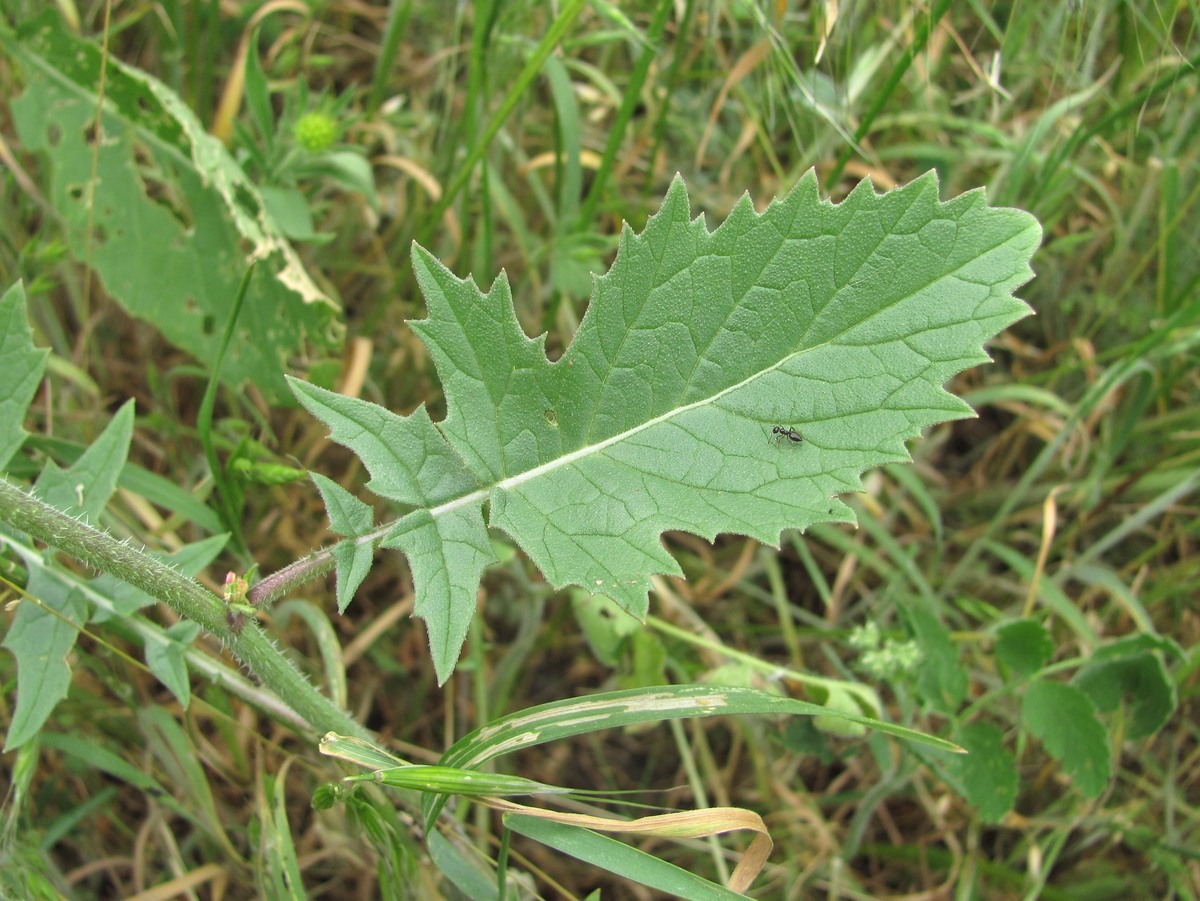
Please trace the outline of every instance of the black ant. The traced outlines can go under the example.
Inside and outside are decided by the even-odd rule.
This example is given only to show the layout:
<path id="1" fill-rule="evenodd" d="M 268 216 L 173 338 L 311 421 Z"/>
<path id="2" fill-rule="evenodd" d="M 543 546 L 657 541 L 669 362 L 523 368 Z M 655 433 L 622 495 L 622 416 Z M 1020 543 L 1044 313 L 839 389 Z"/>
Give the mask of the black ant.
<path id="1" fill-rule="evenodd" d="M 772 434 L 777 437 L 774 440 L 779 441 L 786 440 L 795 444 L 801 444 L 804 439 L 802 434 L 793 427 L 776 426 L 772 428 Z"/>

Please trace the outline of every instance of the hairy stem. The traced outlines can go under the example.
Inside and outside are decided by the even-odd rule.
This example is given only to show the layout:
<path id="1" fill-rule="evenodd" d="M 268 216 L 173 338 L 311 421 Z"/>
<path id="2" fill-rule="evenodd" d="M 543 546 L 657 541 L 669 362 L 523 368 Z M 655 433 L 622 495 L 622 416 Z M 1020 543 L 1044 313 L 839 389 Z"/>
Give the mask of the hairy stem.
<path id="1" fill-rule="evenodd" d="M 35 538 L 65 552 L 94 569 L 111 574 L 159 599 L 179 614 L 194 621 L 224 642 L 237 659 L 317 732 L 335 731 L 371 740 L 371 733 L 319 692 L 253 622 L 236 632 L 226 619 L 229 609 L 220 597 L 151 556 L 49 506 L 0 477 L 0 521 L 6 522 Z"/>
<path id="2" fill-rule="evenodd" d="M 266 608 L 301 586 L 325 574 L 335 567 L 336 561 L 333 555 L 333 548 L 337 545 L 330 545 L 298 560 L 262 579 L 247 592 L 246 601 L 255 607 Z M 389 523 L 366 534 L 349 539 L 358 545 L 369 543 L 375 545 L 384 538 L 393 526 Z"/>
<path id="3" fill-rule="evenodd" d="M 247 592 L 246 599 L 253 606 L 263 608 L 268 607 L 287 594 L 306 583 L 323 575 L 335 567 L 332 546 L 317 551 L 296 561 L 264 578 Z"/>

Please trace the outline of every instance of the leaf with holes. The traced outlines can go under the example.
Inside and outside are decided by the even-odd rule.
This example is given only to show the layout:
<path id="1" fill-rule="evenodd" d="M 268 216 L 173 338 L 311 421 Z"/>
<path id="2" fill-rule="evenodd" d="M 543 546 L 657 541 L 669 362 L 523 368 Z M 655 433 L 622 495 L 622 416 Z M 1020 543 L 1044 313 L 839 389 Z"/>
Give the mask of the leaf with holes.
<path id="1" fill-rule="evenodd" d="M 837 495 L 859 489 L 865 468 L 908 459 L 905 442 L 933 424 L 973 415 L 969 407 L 942 387 L 954 374 L 988 359 L 982 344 L 1029 310 L 1012 292 L 1031 277 L 1029 260 L 1041 237 L 1037 221 L 1019 210 L 989 208 L 981 190 L 940 203 L 934 174 L 882 195 L 863 182 L 839 205 L 820 199 L 812 172 L 760 215 L 746 195 L 714 232 L 691 215 L 685 185 L 678 178 L 641 235 L 625 229 L 613 268 L 596 281 L 587 313 L 570 347 L 556 363 L 546 359 L 543 338 L 529 339 L 518 325 L 507 280 L 502 275 L 485 295 L 472 281 L 459 279 L 418 246 L 413 252 L 414 268 L 429 307 L 429 318 L 411 324 L 434 358 L 446 394 L 447 417 L 436 425 L 422 406 L 407 417 L 294 380 L 291 386 L 302 403 L 363 459 L 372 477 L 369 488 L 406 508 L 382 542 L 407 553 L 414 577 L 417 614 L 427 621 L 437 676 L 444 681 L 455 665 L 475 604 L 482 570 L 494 560 L 487 526 L 507 531 L 555 586 L 576 585 L 611 598 L 639 618 L 645 615 L 651 576 L 681 572 L 659 539 L 665 530 L 683 530 L 710 538 L 731 531 L 775 545 L 782 530 L 853 517 Z"/>
<path id="2" fill-rule="evenodd" d="M 7 53 L 20 63 L 26 89 L 11 102 L 13 124 L 25 150 L 39 154 L 45 171 L 46 196 L 63 226 L 73 253 L 96 271 L 109 293 L 130 313 L 152 324 L 171 342 L 207 363 L 213 360 L 249 260 L 259 260 L 261 270 L 251 282 L 221 376 L 230 385 L 252 382 L 273 400 L 291 401 L 282 376 L 288 358 L 334 347 L 339 341 L 334 304 L 312 280 L 268 211 L 262 195 L 219 140 L 211 136 L 179 96 L 150 75 L 109 56 L 106 69 L 99 46 L 70 33 L 59 14 L 49 9 L 24 23 L 16 36 L 0 32 Z M 96 141 L 96 110 L 102 108 L 102 141 Z M 94 93 L 101 82 L 105 87 L 103 99 Z"/>

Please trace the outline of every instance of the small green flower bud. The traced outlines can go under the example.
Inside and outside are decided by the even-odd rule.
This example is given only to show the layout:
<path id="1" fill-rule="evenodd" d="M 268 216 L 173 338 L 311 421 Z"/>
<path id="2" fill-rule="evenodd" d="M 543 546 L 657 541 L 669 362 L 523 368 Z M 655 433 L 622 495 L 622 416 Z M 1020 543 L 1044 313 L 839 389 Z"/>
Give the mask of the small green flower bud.
<path id="1" fill-rule="evenodd" d="M 297 144 L 310 153 L 319 153 L 329 149 L 338 138 L 338 124 L 328 113 L 318 112 L 311 112 L 301 116 L 296 122 L 294 128 L 294 134 Z"/>

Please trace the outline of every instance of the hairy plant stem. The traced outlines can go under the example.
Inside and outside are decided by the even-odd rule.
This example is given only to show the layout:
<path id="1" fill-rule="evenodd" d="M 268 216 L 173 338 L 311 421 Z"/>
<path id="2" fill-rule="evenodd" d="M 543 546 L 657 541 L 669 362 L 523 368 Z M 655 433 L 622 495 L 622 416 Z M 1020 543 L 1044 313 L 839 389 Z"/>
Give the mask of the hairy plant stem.
<path id="1" fill-rule="evenodd" d="M 161 600 L 180 615 L 194 621 L 223 641 L 237 659 L 320 735 L 330 730 L 372 741 L 372 734 L 318 691 L 253 622 L 236 632 L 227 620 L 229 608 L 220 597 L 151 556 L 41 502 L 8 481 L 0 477 L 0 520 L 51 546 L 64 551 L 95 570 L 107 572 Z"/>
<path id="2" fill-rule="evenodd" d="M 316 551 L 263 578 L 246 593 L 246 601 L 257 608 L 267 608 L 286 595 L 306 583 L 323 575 L 335 567 L 336 560 L 332 553 L 336 544 Z M 393 527 L 389 522 L 367 534 L 348 539 L 358 545 L 370 543 L 377 544 Z"/>
<path id="3" fill-rule="evenodd" d="M 284 596 L 306 583 L 325 574 L 335 566 L 335 560 L 332 553 L 332 546 L 317 551 L 296 561 L 264 578 L 246 592 L 246 602 L 256 607 L 265 609 Z"/>

